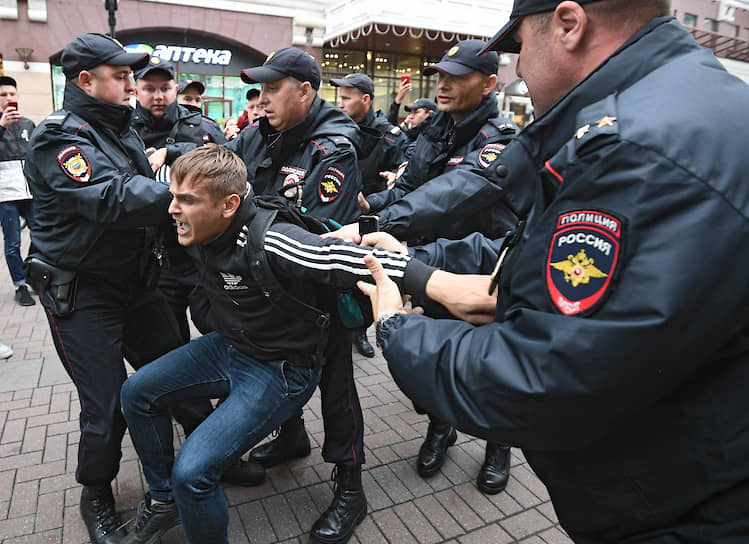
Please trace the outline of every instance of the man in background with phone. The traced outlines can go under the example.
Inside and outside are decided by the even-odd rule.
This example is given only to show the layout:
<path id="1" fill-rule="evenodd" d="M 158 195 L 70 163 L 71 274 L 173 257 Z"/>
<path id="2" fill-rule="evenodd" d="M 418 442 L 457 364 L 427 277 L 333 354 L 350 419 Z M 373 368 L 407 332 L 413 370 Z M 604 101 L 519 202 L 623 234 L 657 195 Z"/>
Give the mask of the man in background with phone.
<path id="1" fill-rule="evenodd" d="M 0 76 L 0 150 L 0 221 L 3 231 L 5 259 L 15 288 L 15 302 L 22 306 L 30 306 L 36 304 L 30 295 L 24 278 L 23 263 L 20 252 L 21 242 L 21 217 L 31 229 L 34 223 L 33 204 L 32 196 L 23 172 L 23 167 L 31 134 L 35 127 L 33 122 L 19 113 L 17 83 L 12 77 Z"/>
<path id="2" fill-rule="evenodd" d="M 407 74 L 401 77 L 400 85 L 393 102 L 390 107 L 388 112 L 387 119 L 394 125 L 399 125 L 398 117 L 399 117 L 400 106 L 403 100 L 412 90 L 411 76 Z"/>

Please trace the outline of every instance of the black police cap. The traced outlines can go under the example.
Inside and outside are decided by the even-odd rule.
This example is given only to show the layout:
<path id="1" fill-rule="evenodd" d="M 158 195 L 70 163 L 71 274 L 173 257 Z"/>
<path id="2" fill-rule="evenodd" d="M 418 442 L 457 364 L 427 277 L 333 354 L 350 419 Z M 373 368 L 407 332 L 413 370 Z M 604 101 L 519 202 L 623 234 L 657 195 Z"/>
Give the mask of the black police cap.
<path id="1" fill-rule="evenodd" d="M 151 56 L 147 64 L 141 69 L 134 72 L 135 79 L 141 79 L 151 74 L 160 72 L 173 80 L 175 76 L 175 69 L 172 63 L 157 56 Z"/>
<path id="2" fill-rule="evenodd" d="M 474 39 L 461 41 L 449 49 L 438 63 L 427 67 L 422 70 L 423 75 L 431 75 L 439 71 L 445 73 L 457 76 L 461 76 L 476 71 L 489 75 L 497 74 L 499 67 L 499 61 L 497 53 L 491 53 L 481 56 L 477 55 L 485 48 L 486 43 L 481 40 Z"/>
<path id="3" fill-rule="evenodd" d="M 181 80 L 178 85 L 178 94 L 181 94 L 189 87 L 195 88 L 197 90 L 198 94 L 203 95 L 205 92 L 205 88 L 204 84 L 200 81 L 196 80 Z"/>
<path id="4" fill-rule="evenodd" d="M 362 73 L 353 73 L 347 75 L 343 78 L 329 80 L 330 85 L 337 87 L 351 87 L 356 88 L 364 94 L 367 94 L 374 99 L 374 83 L 370 77 Z"/>
<path id="5" fill-rule="evenodd" d="M 314 57 L 301 50 L 293 47 L 288 47 L 272 53 L 267 57 L 263 65 L 246 69 L 241 72 L 241 78 L 246 83 L 260 83 L 277 81 L 289 76 L 303 82 L 308 81 L 315 90 L 320 88 L 321 74 Z"/>
<path id="6" fill-rule="evenodd" d="M 561 2 L 558 0 L 515 0 L 513 6 L 509 21 L 491 39 L 483 50 L 478 54 L 482 55 L 489 51 L 498 51 L 512 53 L 520 53 L 520 45 L 512 37 L 512 32 L 520 22 L 523 16 L 546 12 L 554 11 Z M 598 0 L 576 0 L 578 4 L 584 4 L 591 3 Z"/>
<path id="7" fill-rule="evenodd" d="M 418 109 L 424 109 L 433 111 L 437 110 L 437 104 L 433 101 L 429 99 L 425 98 L 420 98 L 412 104 L 404 106 L 404 109 L 409 112 L 414 111 Z"/>
<path id="8" fill-rule="evenodd" d="M 139 70 L 149 63 L 149 54 L 140 52 L 128 52 L 121 43 L 108 36 L 97 33 L 87 33 L 77 37 L 65 46 L 62 52 L 61 61 L 63 72 L 67 79 L 75 79 L 82 70 L 90 70 L 102 64 L 108 64 L 118 66 L 129 66 L 134 70 Z"/>

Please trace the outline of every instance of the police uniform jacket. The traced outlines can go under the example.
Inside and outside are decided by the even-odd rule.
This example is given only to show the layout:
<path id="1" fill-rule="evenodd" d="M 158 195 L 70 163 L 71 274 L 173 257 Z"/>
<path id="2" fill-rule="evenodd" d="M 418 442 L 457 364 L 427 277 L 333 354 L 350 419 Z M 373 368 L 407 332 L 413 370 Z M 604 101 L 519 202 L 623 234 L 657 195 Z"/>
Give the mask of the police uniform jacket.
<path id="1" fill-rule="evenodd" d="M 367 195 L 384 190 L 386 186 L 386 180 L 379 175 L 381 171 L 397 171 L 398 167 L 404 162 L 405 151 L 409 144 L 408 139 L 399 127 L 392 126 L 380 110 L 375 113 L 372 108 L 358 123 L 360 130 L 360 137 L 367 132 L 377 135 L 377 141 L 374 148 L 362 154 L 362 145 L 358 146 L 359 167 L 362 178 L 362 193 Z"/>
<path id="2" fill-rule="evenodd" d="M 411 152 L 407 166 L 395 183 L 392 189 L 371 195 L 367 199 L 372 212 L 378 212 L 431 179 L 458 166 L 471 152 L 479 150 L 491 144 L 502 146 L 511 140 L 516 132 L 516 127 L 511 121 L 498 117 L 497 99 L 495 93 L 489 93 L 467 118 L 455 125 L 449 112 L 436 112 L 431 116 L 433 119 L 418 137 Z"/>
<path id="3" fill-rule="evenodd" d="M 144 153 L 143 142 L 130 127 L 131 107 L 106 103 L 90 96 L 69 81 L 65 86 L 64 109 L 53 113 L 43 121 L 34 133 L 29 144 L 25 170 L 35 201 L 35 223 L 32 233 L 32 253 L 50 264 L 70 270 L 105 273 L 124 277 L 131 274 L 138 258 L 144 250 L 150 251 L 144 226 L 164 224 L 170 219 L 167 213 L 170 197 L 167 187 L 153 182 L 151 168 Z"/>
<path id="4" fill-rule="evenodd" d="M 382 170 L 395 171 L 401 165 L 405 158 L 405 151 L 410 143 L 404 132 L 397 126 L 395 126 L 389 122 L 380 109 L 376 113 L 372 108 L 360 123 L 362 125 L 369 126 L 379 131 L 383 136 L 383 153 L 381 165 Z"/>
<path id="5" fill-rule="evenodd" d="M 202 284 L 210 298 L 215 330 L 223 335 L 242 353 L 260 360 L 286 360 L 302 366 L 311 366 L 311 356 L 316 352 L 314 325 L 300 315 L 290 316 L 285 307 L 276 304 L 271 296 L 251 275 L 250 264 L 259 258 L 254 247 L 262 247 L 269 266 L 276 278 L 285 286 L 288 293 L 308 305 L 324 310 L 331 306 L 331 288 L 355 289 L 356 280 L 372 280 L 363 259 L 371 250 L 332 238 L 321 238 L 298 226 L 276 219 L 256 245 L 247 239 L 257 230 L 250 228 L 258 210 L 251 198 L 245 198 L 229 227 L 215 240 L 199 247 L 196 257 Z M 431 270 L 407 256 L 377 250 L 387 274 L 401 286 L 421 283 Z"/>
<path id="6" fill-rule="evenodd" d="M 144 142 L 147 148 L 154 147 L 159 149 L 175 142 L 190 142 L 200 145 L 207 143 L 224 144 L 227 140 L 215 122 L 203 116 L 199 112 L 191 111 L 175 101 L 166 107 L 162 118 L 155 118 L 150 111 L 144 108 L 138 103 L 132 117 L 131 125 Z"/>
<path id="7" fill-rule="evenodd" d="M 457 166 L 430 180 L 378 212 L 380 229 L 412 244 L 421 244 L 434 241 L 438 238 L 459 239 L 473 232 L 479 232 L 491 238 L 504 237 L 527 214 L 535 194 L 534 180 L 518 175 L 510 176 L 506 166 L 494 168 L 494 162 L 498 160 L 506 145 L 498 142 L 483 146 L 472 152 Z M 510 130 L 516 130 L 514 123 L 507 122 L 507 138 L 511 137 Z"/>
<path id="8" fill-rule="evenodd" d="M 22 117 L 18 122 L 14 122 L 0 131 L 0 202 L 24 200 L 32 198 L 26 181 L 22 173 L 23 163 L 27 153 L 28 143 L 35 126 L 29 118 Z"/>
<path id="9" fill-rule="evenodd" d="M 744 149 L 749 130 L 740 112 L 749 111 L 749 87 L 733 76 L 672 17 L 655 18 L 588 77 L 509 144 L 494 166 L 536 182 L 537 198 L 518 243 L 508 251 L 501 271 L 496 323 L 482 327 L 413 315 L 397 316 L 387 321 L 380 335 L 395 381 L 415 402 L 472 435 L 522 447 L 531 466 L 548 488 L 561 524 L 576 542 L 740 542 L 749 537 L 749 296 L 747 240 L 749 236 L 749 158 Z M 469 260 L 480 244 L 461 257 Z M 694 115 L 709 109 L 711 116 Z"/>
<path id="10" fill-rule="evenodd" d="M 361 177 L 357 164 L 356 144 L 358 136 L 358 128 L 355 122 L 337 108 L 318 97 L 314 101 L 305 119 L 297 125 L 279 133 L 271 128 L 265 116 L 257 119 L 226 145 L 243 158 L 248 170 L 248 178 L 256 194 L 284 195 L 305 210 L 314 215 L 333 219 L 343 224 L 353 221 L 359 214 L 357 196 L 361 189 Z"/>

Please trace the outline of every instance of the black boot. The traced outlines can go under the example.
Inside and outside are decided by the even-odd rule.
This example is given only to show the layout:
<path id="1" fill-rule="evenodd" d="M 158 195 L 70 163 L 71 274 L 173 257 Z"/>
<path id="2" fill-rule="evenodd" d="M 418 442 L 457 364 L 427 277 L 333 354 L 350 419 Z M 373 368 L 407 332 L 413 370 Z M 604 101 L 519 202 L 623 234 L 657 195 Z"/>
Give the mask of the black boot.
<path id="1" fill-rule="evenodd" d="M 345 544 L 351 537 L 356 527 L 364 518 L 367 512 L 367 505 L 361 482 L 361 465 L 336 465 L 331 478 L 334 482 L 334 497 L 332 503 L 314 524 L 310 534 L 310 544 Z"/>
<path id="2" fill-rule="evenodd" d="M 251 461 L 245 461 L 241 459 L 229 467 L 224 473 L 221 478 L 221 482 L 229 483 L 233 485 L 250 487 L 262 484 L 265 479 L 265 469 L 258 463 Z"/>
<path id="3" fill-rule="evenodd" d="M 87 528 L 92 544 L 114 544 L 122 542 L 126 536 L 126 530 L 121 527 L 122 523 L 115 510 L 114 500 L 110 484 L 100 486 L 84 486 L 81 493 L 80 506 L 81 516 Z"/>
<path id="4" fill-rule="evenodd" d="M 432 476 L 438 472 L 443 464 L 448 447 L 454 444 L 457 438 L 457 433 L 453 427 L 445 423 L 437 423 L 430 420 L 427 435 L 419 451 L 418 458 L 418 473 L 424 478 Z"/>
<path id="5" fill-rule="evenodd" d="M 309 439 L 301 416 L 295 415 L 283 424 L 276 438 L 251 450 L 249 457 L 250 461 L 260 464 L 266 469 L 291 459 L 309 456 L 311 449 Z"/>
<path id="6" fill-rule="evenodd" d="M 367 338 L 365 330 L 358 330 L 353 333 L 353 343 L 359 353 L 364 356 L 370 358 L 374 357 L 375 353 L 373 346 L 370 343 Z"/>
<path id="7" fill-rule="evenodd" d="M 505 489 L 509 478 L 510 470 L 510 447 L 490 442 L 487 442 L 486 446 L 485 459 L 477 478 L 477 486 L 483 493 L 492 495 L 500 492 Z"/>

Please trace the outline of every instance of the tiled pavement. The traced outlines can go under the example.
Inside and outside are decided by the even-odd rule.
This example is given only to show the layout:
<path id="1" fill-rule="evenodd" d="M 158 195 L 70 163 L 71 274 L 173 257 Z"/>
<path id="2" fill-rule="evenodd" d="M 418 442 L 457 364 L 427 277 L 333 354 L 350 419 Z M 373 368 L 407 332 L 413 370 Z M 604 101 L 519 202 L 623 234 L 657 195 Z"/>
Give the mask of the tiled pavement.
<path id="1" fill-rule="evenodd" d="M 512 477 L 505 492 L 492 497 L 479 493 L 473 481 L 483 459 L 484 442 L 461 434 L 440 474 L 426 481 L 415 472 L 415 457 L 427 425 L 425 417 L 417 415 L 387 373 L 386 365 L 380 354 L 372 360 L 355 355 L 355 372 L 364 413 L 367 462 L 363 478 L 370 511 L 350 542 L 371 543 L 496 543 L 559 544 L 572 542 L 558 526 L 546 489 L 527 466 L 519 450 L 513 450 Z M 14 357 L 0 362 L 0 544 L 60 543 L 77 544 L 89 541 L 78 512 L 80 489 L 74 478 L 77 451 L 79 406 L 76 392 L 58 360 L 40 304 L 25 309 L 13 303 L 11 283 L 3 263 L 0 272 L 0 341 L 13 346 Z M 320 451 L 323 431 L 318 394 L 305 409 L 305 419 L 314 444 L 310 457 L 269 471 L 265 484 L 254 488 L 224 487 L 230 509 L 230 543 L 307 542 L 307 531 L 332 498 L 331 466 L 322 462 Z M 123 444 L 123 459 L 115 490 L 118 507 L 125 518 L 131 517 L 144 491 L 144 482 L 134 450 L 127 435 Z M 173 529 L 163 540 L 164 544 L 184 542 L 181 529 Z"/>

